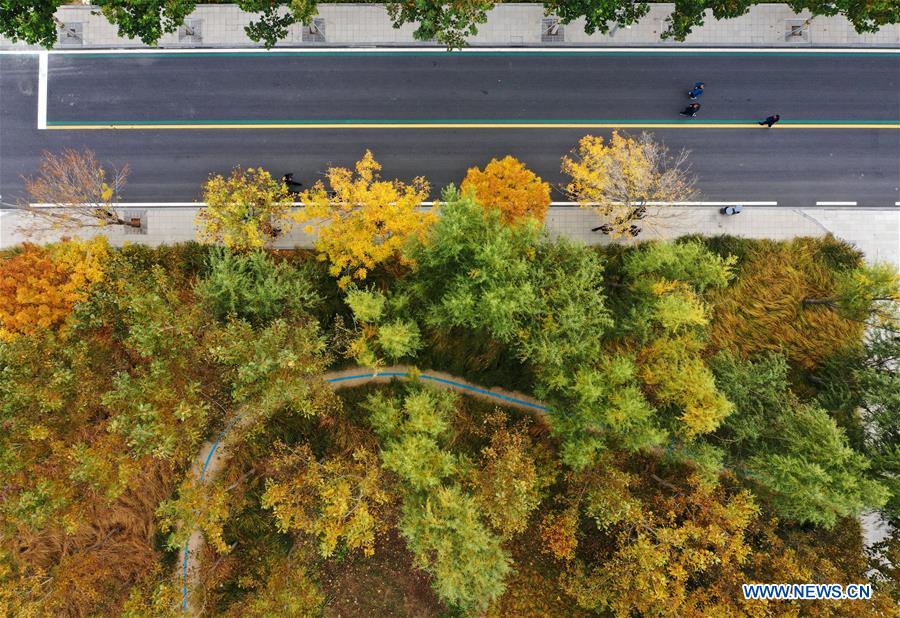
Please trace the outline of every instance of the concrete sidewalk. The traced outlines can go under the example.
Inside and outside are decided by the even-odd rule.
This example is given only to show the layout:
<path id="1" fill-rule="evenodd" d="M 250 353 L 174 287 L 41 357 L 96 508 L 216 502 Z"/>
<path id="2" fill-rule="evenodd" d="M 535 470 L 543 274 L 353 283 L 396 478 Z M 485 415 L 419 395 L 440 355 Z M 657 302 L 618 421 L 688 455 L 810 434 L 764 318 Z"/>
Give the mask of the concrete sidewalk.
<path id="1" fill-rule="evenodd" d="M 488 14 L 488 20 L 469 41 L 471 46 L 665 46 L 669 47 L 728 46 L 805 48 L 810 47 L 900 47 L 900 25 L 883 26 L 877 33 L 858 34 L 847 20 L 840 16 L 811 18 L 808 11 L 796 14 L 785 4 L 763 4 L 754 6 L 742 17 L 717 21 L 708 10 L 704 26 L 697 27 L 684 43 L 659 39 L 666 26 L 665 20 L 672 12 L 673 4 L 654 4 L 641 22 L 631 27 L 611 30 L 607 35 L 586 35 L 583 18 L 560 28 L 554 36 L 546 36 L 547 24 L 542 4 L 507 3 L 497 5 Z M 399 29 L 394 29 L 382 4 L 319 4 L 318 32 L 311 32 L 309 27 L 294 24 L 279 47 L 318 46 L 429 45 L 412 38 L 416 24 L 408 24 Z M 260 47 L 246 36 L 244 28 L 256 15 L 239 10 L 235 4 L 199 5 L 186 21 L 191 29 L 180 28 L 178 32 L 162 37 L 158 47 L 175 48 L 220 47 Z M 116 28 L 101 15 L 91 15 L 97 7 L 69 5 L 58 9 L 57 18 L 69 27 L 69 35 L 62 35 L 57 49 L 145 47 L 140 41 L 118 37 Z M 0 49 L 39 49 L 0 38 Z"/>
<path id="2" fill-rule="evenodd" d="M 728 234 L 742 237 L 781 240 L 804 236 L 819 237 L 830 233 L 854 245 L 863 252 L 868 262 L 888 262 L 900 269 L 900 208 L 871 209 L 863 208 L 826 208 L 796 209 L 780 207 L 747 206 L 740 215 L 723 217 L 715 207 L 668 207 L 649 213 L 655 217 L 644 222 L 645 231 L 638 240 L 667 239 L 692 234 L 711 236 Z M 198 207 L 178 205 L 161 207 L 139 206 L 123 209 L 126 218 L 138 215 L 144 223 L 142 230 L 112 226 L 99 230 L 87 230 L 77 235 L 85 238 L 103 233 L 115 247 L 127 242 L 156 245 L 190 241 L 196 238 L 194 220 Z M 573 206 L 555 206 L 549 210 L 546 220 L 546 228 L 551 235 L 564 235 L 591 245 L 609 243 L 608 237 L 590 230 L 601 222 L 590 210 Z M 16 211 L 0 211 L 0 248 L 7 248 L 27 240 L 18 230 L 23 214 Z M 278 249 L 311 248 L 314 237 L 304 233 L 299 225 L 273 245 Z M 30 238 L 34 242 L 45 242 L 58 239 L 59 233 L 50 236 Z"/>

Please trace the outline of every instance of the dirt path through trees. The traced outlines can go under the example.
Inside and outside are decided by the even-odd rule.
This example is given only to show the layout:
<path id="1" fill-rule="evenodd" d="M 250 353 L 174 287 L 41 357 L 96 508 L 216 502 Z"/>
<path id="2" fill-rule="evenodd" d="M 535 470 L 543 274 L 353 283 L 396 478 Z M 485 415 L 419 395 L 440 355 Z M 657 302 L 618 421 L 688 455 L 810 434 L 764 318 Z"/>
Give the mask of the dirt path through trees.
<path id="1" fill-rule="evenodd" d="M 382 368 L 377 371 L 366 368 L 353 368 L 326 373 L 321 376 L 334 391 L 359 386 L 369 383 L 388 383 L 393 380 L 413 377 L 439 388 L 449 389 L 471 396 L 535 414 L 544 418 L 549 409 L 546 405 L 528 395 L 498 388 L 487 388 L 473 384 L 461 378 L 443 372 L 419 369 L 412 366 L 396 365 Z M 205 485 L 214 482 L 229 459 L 232 445 L 227 438 L 248 421 L 249 417 L 237 417 L 226 426 L 214 441 L 206 442 L 193 462 L 191 473 L 200 485 Z M 205 541 L 201 531 L 194 530 L 181 553 L 182 585 L 182 607 L 189 615 L 197 615 L 197 608 L 190 598 L 189 591 L 194 589 L 200 574 L 200 564 L 199 557 Z"/>

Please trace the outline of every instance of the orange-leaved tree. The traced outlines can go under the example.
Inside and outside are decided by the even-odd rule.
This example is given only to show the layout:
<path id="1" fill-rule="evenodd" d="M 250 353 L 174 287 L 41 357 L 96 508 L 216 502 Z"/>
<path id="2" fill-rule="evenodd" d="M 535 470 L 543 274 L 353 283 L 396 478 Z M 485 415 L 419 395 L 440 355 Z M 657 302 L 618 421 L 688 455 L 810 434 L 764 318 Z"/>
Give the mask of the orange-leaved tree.
<path id="1" fill-rule="evenodd" d="M 381 167 L 368 149 L 362 159 L 356 163 L 355 172 L 345 168 L 333 167 L 326 172 L 331 194 L 321 182 L 302 194 L 301 199 L 305 206 L 297 215 L 298 221 L 307 223 L 306 231 L 311 234 L 318 227 L 316 246 L 322 260 L 329 260 L 331 275 L 340 277 L 339 283 L 343 288 L 354 279 L 363 280 L 372 269 L 395 257 L 402 265 L 411 263 L 402 250 L 407 241 L 414 237 L 423 238 L 428 227 L 435 220 L 435 215 L 421 211 L 419 207 L 429 194 L 430 186 L 423 177 L 417 177 L 409 184 L 394 180 L 382 180 L 379 174 Z"/>
<path id="2" fill-rule="evenodd" d="M 203 195 L 206 206 L 199 211 L 196 218 L 198 240 L 205 243 L 221 243 L 230 248 L 240 251 L 264 247 L 289 229 L 291 222 L 288 216 L 292 207 L 292 200 L 283 182 L 273 179 L 270 173 L 260 168 L 235 168 L 227 179 L 220 175 L 211 176 L 203 187 Z"/>
<path id="3" fill-rule="evenodd" d="M 492 159 L 483 170 L 477 167 L 471 167 L 461 185 L 462 192 L 474 191 L 476 200 L 485 208 L 495 208 L 499 210 L 505 223 L 514 224 L 526 218 L 534 218 L 542 223 L 551 202 L 550 186 L 518 160 L 509 155 L 501 159 Z"/>
<path id="4" fill-rule="evenodd" d="M 675 156 L 670 156 L 666 147 L 653 139 L 652 135 L 643 132 L 637 139 L 613 131 L 609 140 L 589 135 L 581 139 L 571 158 L 567 156 L 562 159 L 562 172 L 572 178 L 564 188 L 567 194 L 582 206 L 592 208 L 605 222 L 606 229 L 612 237 L 637 234 L 638 228 L 634 222 L 643 218 L 647 213 L 647 207 L 657 202 L 677 202 L 689 200 L 695 195 L 695 178 L 689 173 L 686 150 Z"/>
<path id="5" fill-rule="evenodd" d="M 0 339 L 8 339 L 19 334 L 26 334 L 40 328 L 48 328 L 60 324 L 69 314 L 76 303 L 87 298 L 88 291 L 91 285 L 103 279 L 104 273 L 104 263 L 108 255 L 108 245 L 103 237 L 89 241 L 69 240 L 45 247 L 25 242 L 20 252 L 0 262 Z"/>

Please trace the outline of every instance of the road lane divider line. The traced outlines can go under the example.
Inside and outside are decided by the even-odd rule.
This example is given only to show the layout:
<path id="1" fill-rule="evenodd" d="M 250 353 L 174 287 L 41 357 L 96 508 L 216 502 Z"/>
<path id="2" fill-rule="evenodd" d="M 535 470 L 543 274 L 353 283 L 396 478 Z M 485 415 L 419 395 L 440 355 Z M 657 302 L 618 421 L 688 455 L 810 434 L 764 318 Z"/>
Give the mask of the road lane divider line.
<path id="1" fill-rule="evenodd" d="M 42 51 L 39 56 L 38 81 L 37 118 L 37 126 L 38 130 L 43 130 L 47 129 L 47 100 L 48 78 L 48 55 L 47 51 Z"/>
<path id="2" fill-rule="evenodd" d="M 856 206 L 858 202 L 854 201 L 817 201 L 816 204 L 818 206 Z"/>
<path id="3" fill-rule="evenodd" d="M 144 123 L 87 123 L 51 121 L 46 124 L 46 130 L 206 130 L 269 129 L 327 130 L 412 129 L 596 129 L 634 128 L 677 129 L 761 129 L 757 122 L 740 123 L 714 122 L 587 122 L 473 122 L 370 122 L 348 123 L 338 122 L 306 123 L 252 122 L 194 123 L 188 122 Z M 780 130 L 815 129 L 879 129 L 900 130 L 900 122 L 817 122 L 776 124 L 772 129 Z"/>

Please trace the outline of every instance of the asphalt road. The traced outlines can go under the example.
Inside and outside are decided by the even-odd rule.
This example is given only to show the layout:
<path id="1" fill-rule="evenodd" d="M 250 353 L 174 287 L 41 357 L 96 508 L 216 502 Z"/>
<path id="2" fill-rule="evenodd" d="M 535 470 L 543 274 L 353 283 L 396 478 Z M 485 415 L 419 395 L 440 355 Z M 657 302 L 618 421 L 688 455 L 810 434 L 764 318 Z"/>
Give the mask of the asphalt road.
<path id="1" fill-rule="evenodd" d="M 53 130 L 37 131 L 38 60 L 36 56 L 0 56 L 0 194 L 5 202 L 21 195 L 20 175 L 34 172 L 42 150 L 92 147 L 101 160 L 132 167 L 123 198 L 128 201 L 188 201 L 199 198 L 199 186 L 210 172 L 225 172 L 235 165 L 262 166 L 279 175 L 289 171 L 305 182 L 318 178 L 329 164 L 350 165 L 369 147 L 384 166 L 385 177 L 426 176 L 436 188 L 461 179 L 467 168 L 510 153 L 519 158 L 551 183 L 562 183 L 558 161 L 586 132 L 607 135 L 611 129 L 572 129 L 551 126 L 564 121 L 619 123 L 631 134 L 641 130 L 628 123 L 665 122 L 675 126 L 651 131 L 673 150 L 688 148 L 703 201 L 775 201 L 784 206 L 812 206 L 818 201 L 855 201 L 861 206 L 892 206 L 900 200 L 900 129 L 846 126 L 868 122 L 900 121 L 900 55 L 657 54 L 649 55 L 368 54 L 300 55 L 50 55 L 46 122 Z M 344 122 L 482 122 L 500 125 L 495 128 L 269 128 L 193 129 L 187 125 L 207 123 Z M 779 112 L 785 125 L 841 123 L 841 128 L 729 128 L 728 124 L 754 121 Z M 677 113 L 688 102 L 684 92 L 698 79 L 708 84 L 697 120 L 684 120 Z M 96 130 L 68 129 L 64 125 L 179 123 L 180 129 Z M 502 128 L 504 121 L 543 123 L 541 129 Z"/>

